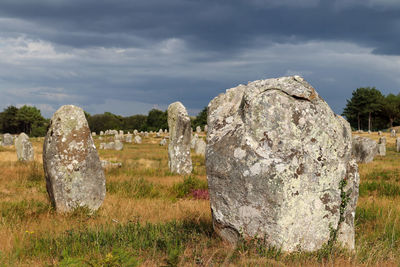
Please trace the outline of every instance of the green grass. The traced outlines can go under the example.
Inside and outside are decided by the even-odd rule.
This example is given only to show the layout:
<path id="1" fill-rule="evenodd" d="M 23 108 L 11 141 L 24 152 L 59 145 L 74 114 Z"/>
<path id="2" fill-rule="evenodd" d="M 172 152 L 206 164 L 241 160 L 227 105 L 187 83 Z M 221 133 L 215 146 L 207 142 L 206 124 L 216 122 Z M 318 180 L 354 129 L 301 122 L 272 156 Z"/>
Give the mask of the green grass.
<path id="1" fill-rule="evenodd" d="M 77 231 L 72 229 L 58 236 L 53 236 L 49 234 L 37 235 L 32 235 L 28 237 L 23 245 L 24 249 L 17 249 L 22 257 L 48 259 L 54 260 L 62 262 L 93 263 L 105 261 L 108 255 L 109 260 L 117 255 L 117 259 L 126 258 L 122 262 L 131 261 L 136 264 L 136 257 L 145 254 L 152 257 L 164 257 L 166 265 L 175 266 L 178 264 L 180 255 L 182 254 L 184 245 L 190 242 L 196 242 L 202 237 L 210 237 L 212 232 L 212 226 L 207 222 L 198 222 L 188 221 L 178 222 L 175 221 L 162 224 L 152 224 L 130 223 L 115 226 L 111 225 L 105 225 L 94 228 L 88 228 L 82 231 Z M 125 251 L 122 255 L 120 251 Z"/>
<path id="2" fill-rule="evenodd" d="M 29 219 L 33 219 L 37 218 L 41 214 L 46 213 L 52 211 L 52 208 L 49 202 L 42 202 L 34 200 L 25 200 L 18 202 L 0 202 L 0 209 L 1 223 L 9 225 L 9 226 L 14 225 L 18 225 L 21 221 Z"/>
<path id="3" fill-rule="evenodd" d="M 208 188 L 207 183 L 206 181 L 203 181 L 192 175 L 186 177 L 184 177 L 183 181 L 175 184 L 171 189 L 171 191 L 172 195 L 178 198 L 181 198 L 186 196 L 194 190 L 197 189 L 206 189 Z"/>
<path id="4" fill-rule="evenodd" d="M 367 196 L 374 192 L 376 192 L 378 196 L 383 197 L 383 196 L 388 197 L 393 197 L 400 196 L 400 186 L 399 184 L 382 181 L 373 181 L 371 182 L 367 181 L 362 183 L 361 182 L 359 189 L 359 195 L 362 196 Z"/>
<path id="5" fill-rule="evenodd" d="M 107 182 L 106 188 L 108 193 L 113 194 L 117 194 L 123 197 L 136 199 L 143 198 L 155 198 L 160 196 L 160 192 L 159 187 L 161 186 L 156 186 L 150 182 L 147 181 L 142 178 L 138 179 L 133 179 L 129 181 L 115 181 Z"/>

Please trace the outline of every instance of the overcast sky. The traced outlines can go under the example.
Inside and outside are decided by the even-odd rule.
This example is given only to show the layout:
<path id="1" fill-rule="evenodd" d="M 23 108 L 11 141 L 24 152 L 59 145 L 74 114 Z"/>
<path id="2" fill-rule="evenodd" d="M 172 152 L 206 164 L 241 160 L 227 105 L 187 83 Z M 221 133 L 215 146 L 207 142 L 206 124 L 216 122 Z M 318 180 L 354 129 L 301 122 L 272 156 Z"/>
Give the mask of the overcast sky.
<path id="1" fill-rule="evenodd" d="M 336 113 L 341 113 L 352 91 L 358 87 L 375 86 L 385 94 L 400 92 L 400 0 L 174 0 L 0 0 L 0 110 L 10 105 L 34 105 L 41 109 L 44 116 L 48 117 L 63 104 L 76 104 L 92 114 L 108 111 L 122 115 L 145 114 L 154 107 L 164 110 L 172 102 L 181 101 L 192 115 L 197 114 L 215 96 L 229 88 L 255 80 L 292 75 L 302 75 L 328 103 Z"/>

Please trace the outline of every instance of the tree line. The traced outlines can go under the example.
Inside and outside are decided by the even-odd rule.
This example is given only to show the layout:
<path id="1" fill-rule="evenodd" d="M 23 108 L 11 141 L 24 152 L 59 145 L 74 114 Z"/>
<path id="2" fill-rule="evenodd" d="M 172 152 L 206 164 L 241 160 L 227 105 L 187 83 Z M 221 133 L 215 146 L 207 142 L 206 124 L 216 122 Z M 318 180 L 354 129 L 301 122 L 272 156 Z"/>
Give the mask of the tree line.
<path id="1" fill-rule="evenodd" d="M 157 109 L 153 109 L 148 112 L 148 115 L 134 115 L 125 117 L 108 112 L 92 115 L 86 112 L 85 115 L 92 132 L 98 132 L 110 129 L 129 131 L 137 130 L 140 131 L 157 131 L 160 129 L 168 129 L 168 115 L 167 111 L 162 111 Z M 4 109 L 0 114 L 0 133 L 6 133 L 17 134 L 23 132 L 34 137 L 46 135 L 47 128 L 50 120 L 43 117 L 40 110 L 37 107 L 25 106 L 18 108 L 14 106 L 10 106 Z M 202 127 L 207 124 L 207 109 L 206 107 L 196 116 L 191 118 L 191 123 L 193 128 L 200 126 Z"/>
<path id="2" fill-rule="evenodd" d="M 345 108 L 342 114 L 349 122 L 353 130 L 378 130 L 385 129 L 400 125 L 400 94 L 389 94 L 385 96 L 377 89 L 374 87 L 364 87 L 362 88 L 358 88 L 352 92 L 352 97 L 348 100 Z"/>

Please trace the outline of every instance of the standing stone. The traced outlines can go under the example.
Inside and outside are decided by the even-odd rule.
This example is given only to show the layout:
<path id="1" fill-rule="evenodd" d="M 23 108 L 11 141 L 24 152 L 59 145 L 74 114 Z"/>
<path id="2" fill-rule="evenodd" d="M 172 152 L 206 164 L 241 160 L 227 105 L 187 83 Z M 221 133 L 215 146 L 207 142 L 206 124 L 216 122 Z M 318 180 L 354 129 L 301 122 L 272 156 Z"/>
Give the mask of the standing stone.
<path id="1" fill-rule="evenodd" d="M 355 136 L 353 139 L 352 148 L 352 153 L 354 156 L 357 162 L 362 163 L 367 163 L 372 162 L 378 151 L 377 148 L 377 143 L 376 141 L 366 137 Z"/>
<path id="2" fill-rule="evenodd" d="M 13 136 L 11 134 L 7 133 L 2 135 L 4 136 L 3 137 L 2 146 L 12 146 L 13 144 Z"/>
<path id="3" fill-rule="evenodd" d="M 199 126 L 196 127 L 196 132 L 199 133 L 201 133 L 201 127 Z"/>
<path id="4" fill-rule="evenodd" d="M 206 166 L 214 230 L 224 239 L 235 244 L 240 236 L 247 238 L 264 238 L 267 244 L 280 248 L 284 251 L 314 251 L 319 249 L 330 240 L 332 231 L 337 231 L 337 240 L 346 247 L 354 250 L 354 218 L 358 192 L 359 178 L 357 164 L 351 156 L 351 129 L 349 123 L 339 116 L 334 114 L 328 105 L 304 79 L 298 76 L 257 81 L 228 90 L 211 101 L 208 107 L 208 130 L 206 156 Z M 349 200 L 345 202 L 341 197 L 345 192 Z M 341 213 L 340 206 L 346 204 Z"/>
<path id="5" fill-rule="evenodd" d="M 396 152 L 400 152 L 400 138 L 396 138 Z"/>
<path id="6" fill-rule="evenodd" d="M 192 162 L 190 154 L 191 126 L 190 119 L 186 110 L 182 103 L 178 102 L 174 102 L 168 106 L 168 125 L 170 133 L 170 140 L 168 148 L 169 164 L 170 171 L 174 173 L 183 174 L 187 174 L 191 173 L 192 169 Z"/>
<path id="7" fill-rule="evenodd" d="M 136 144 L 141 144 L 142 142 L 142 140 L 140 136 L 138 134 L 136 137 L 135 135 L 134 142 Z"/>
<path id="8" fill-rule="evenodd" d="M 124 135 L 124 131 L 123 130 L 119 130 L 119 135 L 123 136 Z"/>
<path id="9" fill-rule="evenodd" d="M 393 128 L 391 131 L 391 137 L 396 137 L 396 132 Z"/>
<path id="10" fill-rule="evenodd" d="M 103 136 L 104 134 L 104 132 L 102 131 L 100 131 L 100 135 Z"/>
<path id="11" fill-rule="evenodd" d="M 206 144 L 202 138 L 201 138 L 197 139 L 197 140 L 195 144 L 194 150 L 196 154 L 199 154 L 205 156 L 206 148 Z"/>
<path id="12" fill-rule="evenodd" d="M 161 135 L 158 131 L 156 134 L 157 139 L 158 138 L 162 137 L 161 136 Z"/>
<path id="13" fill-rule="evenodd" d="M 167 134 L 168 132 L 168 130 L 166 129 L 164 129 L 164 133 Z"/>
<path id="14" fill-rule="evenodd" d="M 93 137 L 96 136 L 96 132 L 92 132 L 92 135 Z"/>
<path id="15" fill-rule="evenodd" d="M 165 146 L 167 144 L 167 140 L 164 138 L 160 141 L 159 145 L 161 146 Z"/>
<path id="16" fill-rule="evenodd" d="M 106 192 L 105 187 L 105 177 L 97 151 L 95 146 L 83 111 L 81 108 L 71 105 L 66 105 L 57 110 L 52 117 L 48 131 L 44 141 L 43 156 L 43 162 L 46 179 L 46 185 L 49 196 L 52 203 L 58 212 L 69 212 L 78 207 L 86 207 L 93 211 L 97 210 L 101 205 L 105 197 Z"/>
<path id="17" fill-rule="evenodd" d="M 378 131 L 378 135 L 382 135 L 382 131 Z"/>
<path id="18" fill-rule="evenodd" d="M 33 147 L 30 141 L 28 136 L 24 133 L 21 133 L 16 139 L 15 144 L 17 155 L 18 160 L 23 162 L 32 161 L 34 160 L 34 152 Z"/>
<path id="19" fill-rule="evenodd" d="M 133 132 L 134 135 L 138 135 L 138 130 L 135 129 Z"/>
<path id="20" fill-rule="evenodd" d="M 377 154 L 380 156 L 386 156 L 386 145 L 382 143 L 378 144 L 377 145 Z"/>
<path id="21" fill-rule="evenodd" d="M 105 147 L 106 143 L 101 143 L 100 142 L 99 149 L 105 149 Z"/>
<path id="22" fill-rule="evenodd" d="M 125 137 L 125 142 L 129 143 L 133 143 L 132 142 L 133 135 L 131 134 L 127 134 Z"/>
<path id="23" fill-rule="evenodd" d="M 198 135 L 196 134 L 193 136 L 192 136 L 190 144 L 191 149 L 194 149 L 197 141 L 198 139 Z"/>
<path id="24" fill-rule="evenodd" d="M 381 144 L 385 144 L 386 147 L 386 137 L 382 136 L 384 137 L 380 137 L 378 143 Z"/>
<path id="25" fill-rule="evenodd" d="M 146 131 L 144 134 L 145 137 L 148 137 L 149 135 L 150 134 Z"/>
<path id="26" fill-rule="evenodd" d="M 123 143 L 119 140 L 115 140 L 114 145 L 114 149 L 118 151 L 119 151 L 123 149 Z"/>
<path id="27" fill-rule="evenodd" d="M 206 132 L 207 134 L 208 130 L 208 126 L 206 124 L 204 127 L 204 132 Z"/>

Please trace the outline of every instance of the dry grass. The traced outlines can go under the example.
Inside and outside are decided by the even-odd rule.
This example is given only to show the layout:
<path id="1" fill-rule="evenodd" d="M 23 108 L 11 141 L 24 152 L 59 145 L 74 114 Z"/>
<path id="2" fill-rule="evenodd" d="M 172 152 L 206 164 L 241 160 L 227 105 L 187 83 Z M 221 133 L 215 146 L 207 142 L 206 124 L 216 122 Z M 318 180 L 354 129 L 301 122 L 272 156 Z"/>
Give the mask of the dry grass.
<path id="1" fill-rule="evenodd" d="M 33 139 L 35 154 L 35 163 L 27 164 L 18 163 L 14 147 L 0 148 L 0 265 L 27 266 L 41 266 L 65 264 L 84 258 L 77 266 L 84 265 L 85 261 L 96 266 L 126 266 L 128 261 L 119 264 L 111 263 L 110 259 L 137 259 L 141 266 L 177 265 L 184 266 L 316 266 L 396 266 L 400 263 L 400 169 L 400 155 L 394 151 L 395 138 L 391 138 L 389 133 L 384 133 L 388 142 L 388 152 L 386 157 L 377 157 L 372 163 L 359 165 L 362 195 L 359 199 L 356 218 L 356 251 L 353 253 L 335 249 L 326 256 L 323 251 L 315 253 L 297 253 L 287 254 L 252 243 L 245 242 L 234 248 L 226 244 L 213 234 L 209 201 L 176 196 L 176 185 L 183 183 L 185 177 L 169 173 L 167 158 L 167 147 L 158 146 L 160 138 L 151 137 L 143 138 L 143 144 L 126 144 L 123 151 L 100 150 L 100 158 L 123 163 L 122 168 L 106 170 L 108 192 L 102 208 L 94 215 L 90 216 L 84 212 L 67 215 L 55 213 L 48 201 L 42 167 L 42 139 Z M 131 225 L 139 223 L 139 234 L 150 235 L 146 238 L 157 238 L 149 248 L 133 249 L 134 245 L 124 246 L 120 245 L 130 256 L 113 251 L 119 239 L 113 240 L 114 236 Z M 101 246 L 90 243 L 86 247 L 82 245 L 82 254 L 72 252 L 68 255 L 47 251 L 53 242 L 69 242 L 68 247 L 80 246 L 81 241 L 74 241 L 72 233 L 77 233 L 77 240 L 92 231 L 108 237 Z M 194 177 L 203 184 L 206 180 L 204 158 L 197 155 L 193 155 Z M 159 235 L 157 231 L 147 229 L 146 223 L 175 231 L 172 235 Z M 379 136 L 375 133 L 356 134 L 378 140 Z M 134 233 L 118 238 L 128 238 Z M 166 242 L 164 247 L 158 243 Z M 103 142 L 96 139 L 96 144 Z"/>

